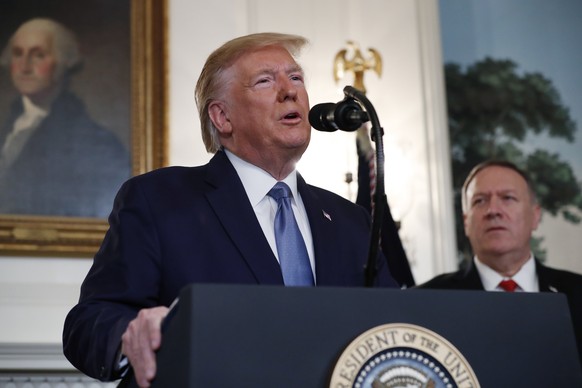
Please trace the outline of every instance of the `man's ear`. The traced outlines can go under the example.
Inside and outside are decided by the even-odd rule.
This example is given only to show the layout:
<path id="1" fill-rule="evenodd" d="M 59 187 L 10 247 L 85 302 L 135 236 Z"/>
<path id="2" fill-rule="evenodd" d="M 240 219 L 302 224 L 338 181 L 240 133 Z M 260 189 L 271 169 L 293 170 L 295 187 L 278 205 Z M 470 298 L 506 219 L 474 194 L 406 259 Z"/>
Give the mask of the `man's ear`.
<path id="1" fill-rule="evenodd" d="M 231 126 L 224 102 L 220 101 L 212 101 L 208 107 L 208 111 L 210 119 L 214 125 L 221 134 L 227 134 L 231 132 Z"/>

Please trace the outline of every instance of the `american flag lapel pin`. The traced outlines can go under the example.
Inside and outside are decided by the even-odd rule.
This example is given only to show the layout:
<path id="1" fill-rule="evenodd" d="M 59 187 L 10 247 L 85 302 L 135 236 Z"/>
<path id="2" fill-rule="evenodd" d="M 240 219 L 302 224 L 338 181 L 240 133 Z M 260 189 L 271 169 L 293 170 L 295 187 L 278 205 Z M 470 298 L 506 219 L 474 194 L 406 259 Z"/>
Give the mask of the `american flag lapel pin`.
<path id="1" fill-rule="evenodd" d="M 331 221 L 331 217 L 326 211 L 322 210 L 323 216 L 330 221 Z"/>

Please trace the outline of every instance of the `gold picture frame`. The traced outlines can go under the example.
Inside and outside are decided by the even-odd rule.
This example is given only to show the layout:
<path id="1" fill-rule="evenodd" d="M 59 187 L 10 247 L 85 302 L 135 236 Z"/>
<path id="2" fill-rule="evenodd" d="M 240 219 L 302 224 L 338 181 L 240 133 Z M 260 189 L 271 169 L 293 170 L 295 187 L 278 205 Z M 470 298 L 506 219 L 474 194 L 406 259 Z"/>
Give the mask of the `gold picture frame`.
<path id="1" fill-rule="evenodd" d="M 126 0 L 129 7 L 129 18 L 128 22 L 130 57 L 130 99 L 130 135 L 129 146 L 131 157 L 131 175 L 139 174 L 167 165 L 167 0 Z M 93 218 L 41 215 L 0 214 L 0 255 L 55 256 L 85 257 L 92 256 L 98 249 L 108 227 L 106 218 Z"/>

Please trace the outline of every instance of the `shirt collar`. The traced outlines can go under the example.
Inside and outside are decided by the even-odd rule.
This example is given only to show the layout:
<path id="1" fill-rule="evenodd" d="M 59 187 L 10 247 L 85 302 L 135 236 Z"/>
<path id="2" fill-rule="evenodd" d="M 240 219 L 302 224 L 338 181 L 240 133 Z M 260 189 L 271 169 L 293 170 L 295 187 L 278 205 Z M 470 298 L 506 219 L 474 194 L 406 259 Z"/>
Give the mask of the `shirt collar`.
<path id="1" fill-rule="evenodd" d="M 47 116 L 48 114 L 48 110 L 42 108 L 34 104 L 28 97 L 24 96 L 22 97 L 23 109 L 25 114 L 30 116 L 43 118 Z"/>
<path id="2" fill-rule="evenodd" d="M 539 292 L 539 286 L 536 272 L 535 261 L 531 253 L 528 259 L 516 274 L 512 278 L 524 292 Z M 498 285 L 500 281 L 506 279 L 494 270 L 482 262 L 475 255 L 474 262 L 479 274 L 485 290 L 489 291 L 498 290 Z"/>
<path id="3" fill-rule="evenodd" d="M 539 292 L 539 284 L 537 275 L 536 270 L 535 261 L 532 254 L 530 254 L 530 257 L 513 277 L 513 278 L 518 284 L 525 292 Z"/>
<path id="4" fill-rule="evenodd" d="M 224 151 L 237 172 L 238 175 L 248 196 L 252 206 L 255 207 L 267 194 L 278 181 L 265 171 L 262 169 L 242 159 L 224 148 Z M 298 198 L 297 185 L 297 178 L 295 170 L 282 180 L 291 188 L 294 198 Z"/>

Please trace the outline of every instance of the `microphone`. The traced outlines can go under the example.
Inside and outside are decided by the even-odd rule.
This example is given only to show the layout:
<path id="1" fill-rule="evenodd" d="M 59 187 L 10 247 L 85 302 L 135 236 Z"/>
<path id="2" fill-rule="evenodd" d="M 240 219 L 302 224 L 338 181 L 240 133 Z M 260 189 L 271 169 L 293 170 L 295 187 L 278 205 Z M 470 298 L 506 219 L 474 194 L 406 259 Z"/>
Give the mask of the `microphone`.
<path id="1" fill-rule="evenodd" d="M 358 102 L 352 98 L 348 97 L 336 104 L 332 103 L 324 103 L 315 105 L 309 112 L 309 121 L 312 127 L 320 131 L 333 132 L 337 130 L 341 130 L 350 132 L 355 131 L 360 128 L 363 123 L 369 121 L 369 116 L 362 108 Z"/>

